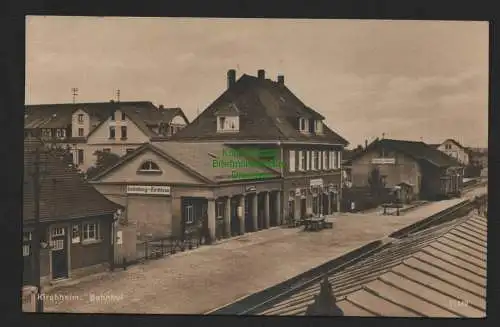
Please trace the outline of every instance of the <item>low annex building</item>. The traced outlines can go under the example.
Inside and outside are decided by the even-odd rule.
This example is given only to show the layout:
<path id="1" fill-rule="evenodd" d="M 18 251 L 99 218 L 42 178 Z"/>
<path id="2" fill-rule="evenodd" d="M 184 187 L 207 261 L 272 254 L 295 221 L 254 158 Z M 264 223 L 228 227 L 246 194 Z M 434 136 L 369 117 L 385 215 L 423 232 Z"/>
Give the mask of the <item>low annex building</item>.
<path id="1" fill-rule="evenodd" d="M 34 285 L 33 256 L 33 234 L 35 230 L 35 162 L 39 162 L 39 210 L 41 247 L 40 259 L 42 283 L 54 280 L 81 276 L 100 268 L 104 268 L 113 261 L 112 228 L 114 214 L 123 207 L 109 200 L 82 179 L 77 170 L 60 159 L 52 152 L 46 150 L 38 140 L 25 140 L 24 147 L 23 223 L 23 254 L 24 260 L 23 285 Z M 37 147 L 39 151 L 39 161 L 36 155 Z"/>
<path id="2" fill-rule="evenodd" d="M 362 151 L 357 152 L 350 159 L 352 187 L 368 187 L 370 175 L 374 169 L 378 169 L 383 184 L 389 189 L 402 184 L 410 188 L 409 192 L 418 198 L 430 200 L 457 194 L 461 191 L 463 182 L 463 166 L 456 160 L 442 152 L 422 142 L 387 139 L 380 139 L 373 142 Z"/>
<path id="3" fill-rule="evenodd" d="M 281 186 L 279 172 L 272 167 L 245 166 L 235 167 L 221 162 L 230 150 L 227 146 L 220 142 L 196 142 L 185 143 L 169 141 L 148 143 L 121 158 L 119 162 L 95 177 L 91 182 L 100 192 L 111 200 L 126 207 L 125 213 L 127 221 L 136 223 L 139 237 L 148 237 L 159 238 L 171 235 L 178 236 L 183 235 L 188 226 L 202 223 L 204 236 L 212 241 L 216 238 L 227 237 L 278 225 L 277 217 L 281 207 Z"/>

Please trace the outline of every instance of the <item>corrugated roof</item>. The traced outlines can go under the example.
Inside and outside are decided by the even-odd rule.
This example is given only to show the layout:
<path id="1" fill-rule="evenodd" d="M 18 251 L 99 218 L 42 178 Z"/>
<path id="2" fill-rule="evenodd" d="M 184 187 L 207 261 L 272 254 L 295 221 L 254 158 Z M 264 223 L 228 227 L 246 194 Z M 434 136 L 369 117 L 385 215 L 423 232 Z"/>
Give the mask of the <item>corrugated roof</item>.
<path id="1" fill-rule="evenodd" d="M 343 311 L 345 316 L 386 316 L 409 317 L 486 317 L 486 279 L 487 223 L 486 218 L 470 215 L 420 232 L 403 239 L 393 241 L 371 256 L 351 266 L 332 274 L 328 278 L 337 299 L 337 304 Z M 307 306 L 313 302 L 313 298 L 319 291 L 319 282 L 293 291 L 277 301 L 252 313 L 263 315 L 304 315 Z"/>
<path id="2" fill-rule="evenodd" d="M 188 126 L 174 135 L 173 140 L 276 140 L 319 142 L 324 142 L 347 145 L 347 141 L 324 124 L 323 135 L 305 135 L 297 130 L 298 117 L 308 118 L 323 119 L 324 117 L 301 101 L 286 87 L 268 79 L 260 79 L 245 74 L 210 105 Z M 240 129 L 238 133 L 217 133 L 216 113 L 220 110 L 224 110 L 231 105 L 237 107 L 240 114 Z"/>
<path id="3" fill-rule="evenodd" d="M 60 220 L 105 214 L 113 212 L 121 206 L 110 201 L 81 178 L 76 169 L 66 164 L 60 159 L 56 157 L 47 149 L 43 148 L 40 154 L 40 165 L 42 173 L 40 180 L 41 189 L 40 194 L 40 220 Z M 24 176 L 23 199 L 23 221 L 30 221 L 34 219 L 34 210 L 33 181 L 32 176 L 35 159 L 35 147 L 41 146 L 41 142 L 31 139 L 26 139 L 24 145 Z"/>

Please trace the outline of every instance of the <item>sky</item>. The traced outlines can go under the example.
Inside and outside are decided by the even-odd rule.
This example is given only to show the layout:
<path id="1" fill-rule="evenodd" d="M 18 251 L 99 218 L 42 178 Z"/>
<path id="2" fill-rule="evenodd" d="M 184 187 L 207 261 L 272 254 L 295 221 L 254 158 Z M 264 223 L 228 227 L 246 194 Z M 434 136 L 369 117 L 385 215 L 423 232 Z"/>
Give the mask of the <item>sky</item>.
<path id="1" fill-rule="evenodd" d="M 265 69 L 267 77 L 275 80 L 278 74 L 285 74 L 285 84 L 305 103 L 325 116 L 327 125 L 349 141 L 351 147 L 381 137 L 439 143 L 452 137 L 466 146 L 487 146 L 488 130 L 488 73 L 489 40 L 488 22 L 338 20 L 163 18 L 28 16 L 26 20 L 26 104 L 72 103 L 72 87 L 79 88 L 76 102 L 103 102 L 116 98 L 115 93 L 119 88 L 121 101 L 149 101 L 169 107 L 181 107 L 191 121 L 226 89 L 227 69 L 236 69 L 238 78 L 243 74 L 256 75 L 258 69 Z"/>

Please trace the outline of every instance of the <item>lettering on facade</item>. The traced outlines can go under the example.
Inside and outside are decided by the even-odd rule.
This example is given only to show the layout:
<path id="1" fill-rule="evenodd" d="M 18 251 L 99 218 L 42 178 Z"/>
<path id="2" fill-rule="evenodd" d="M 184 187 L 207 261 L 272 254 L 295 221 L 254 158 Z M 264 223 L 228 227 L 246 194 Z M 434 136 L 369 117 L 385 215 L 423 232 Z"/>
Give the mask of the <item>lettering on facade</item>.
<path id="1" fill-rule="evenodd" d="M 395 158 L 373 158 L 371 162 L 373 163 L 371 164 L 395 164 Z"/>
<path id="2" fill-rule="evenodd" d="M 158 186 L 136 185 L 128 185 L 127 188 L 126 193 L 129 194 L 133 194 L 154 195 L 169 195 L 171 194 L 171 190 L 170 186 Z"/>

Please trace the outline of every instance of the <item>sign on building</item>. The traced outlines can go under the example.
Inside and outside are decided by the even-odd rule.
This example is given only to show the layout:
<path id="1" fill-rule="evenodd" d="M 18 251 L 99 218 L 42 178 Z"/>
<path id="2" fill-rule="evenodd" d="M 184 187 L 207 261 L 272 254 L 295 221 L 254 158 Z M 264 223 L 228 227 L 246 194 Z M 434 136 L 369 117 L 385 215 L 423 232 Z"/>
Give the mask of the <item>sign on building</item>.
<path id="1" fill-rule="evenodd" d="M 322 186 L 323 184 L 323 180 L 321 179 L 311 179 L 310 182 L 310 186 Z"/>
<path id="2" fill-rule="evenodd" d="M 129 194 L 155 195 L 170 195 L 171 191 L 170 186 L 161 186 L 139 185 L 127 185 L 127 188 L 126 193 Z"/>
<path id="3" fill-rule="evenodd" d="M 373 158 L 372 160 L 372 164 L 395 164 L 395 158 Z"/>

